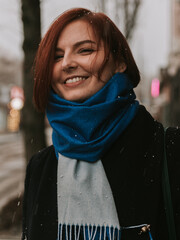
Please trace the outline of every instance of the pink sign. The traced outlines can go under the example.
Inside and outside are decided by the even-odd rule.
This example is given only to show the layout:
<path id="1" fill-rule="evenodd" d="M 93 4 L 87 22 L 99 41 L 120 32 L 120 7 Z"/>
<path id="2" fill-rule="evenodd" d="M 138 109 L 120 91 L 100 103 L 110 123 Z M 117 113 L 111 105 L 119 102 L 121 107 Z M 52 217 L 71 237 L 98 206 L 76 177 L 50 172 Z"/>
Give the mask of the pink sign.
<path id="1" fill-rule="evenodd" d="M 159 79 L 156 78 L 152 80 L 151 87 L 151 96 L 154 98 L 158 97 L 160 93 L 160 83 Z"/>

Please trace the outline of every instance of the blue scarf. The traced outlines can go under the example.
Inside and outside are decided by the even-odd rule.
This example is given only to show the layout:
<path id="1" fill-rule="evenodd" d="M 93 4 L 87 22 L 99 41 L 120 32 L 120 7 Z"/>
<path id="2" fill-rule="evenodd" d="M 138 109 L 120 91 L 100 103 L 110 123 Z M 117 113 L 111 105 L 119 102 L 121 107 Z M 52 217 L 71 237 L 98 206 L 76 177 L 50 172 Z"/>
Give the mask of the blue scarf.
<path id="1" fill-rule="evenodd" d="M 90 162 L 94 162 L 100 159 L 107 150 L 127 127 L 135 116 L 138 109 L 139 103 L 135 99 L 136 97 L 131 83 L 126 74 L 122 73 L 116 73 L 107 83 L 106 85 L 95 94 L 85 101 L 81 103 L 68 101 L 62 98 L 52 90 L 50 92 L 47 110 L 47 117 L 53 130 L 52 138 L 56 153 L 58 157 L 58 152 L 67 157 Z"/>

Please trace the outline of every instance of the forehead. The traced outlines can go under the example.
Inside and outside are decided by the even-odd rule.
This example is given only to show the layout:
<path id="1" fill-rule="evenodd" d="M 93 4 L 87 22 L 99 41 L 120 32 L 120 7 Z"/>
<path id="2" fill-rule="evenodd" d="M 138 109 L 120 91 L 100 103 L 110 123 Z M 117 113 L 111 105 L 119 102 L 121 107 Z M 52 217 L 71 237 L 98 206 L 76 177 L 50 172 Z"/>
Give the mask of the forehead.
<path id="1" fill-rule="evenodd" d="M 85 40 L 91 40 L 97 42 L 98 40 L 97 36 L 95 36 L 93 29 L 91 24 L 85 21 L 81 20 L 77 20 L 68 24 L 62 31 L 59 37 L 58 41 L 58 45 L 63 45 L 67 43 L 72 43 L 79 42 Z"/>

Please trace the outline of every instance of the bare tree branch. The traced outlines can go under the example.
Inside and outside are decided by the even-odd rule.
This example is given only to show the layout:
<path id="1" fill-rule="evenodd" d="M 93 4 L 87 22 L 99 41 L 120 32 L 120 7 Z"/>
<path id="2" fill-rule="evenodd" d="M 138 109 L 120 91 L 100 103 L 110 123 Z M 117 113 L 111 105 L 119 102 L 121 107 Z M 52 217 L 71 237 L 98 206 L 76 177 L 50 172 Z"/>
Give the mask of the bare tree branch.
<path id="1" fill-rule="evenodd" d="M 133 31 L 135 27 L 137 18 L 138 12 L 141 2 L 141 0 L 136 0 L 129 2 L 129 0 L 124 0 L 124 4 L 125 18 L 125 35 L 126 39 L 130 40 L 132 37 Z"/>
<path id="2" fill-rule="evenodd" d="M 125 36 L 127 40 L 131 40 L 136 24 L 136 22 L 138 14 L 142 0 L 115 0 L 115 15 L 116 23 L 119 23 L 119 21 L 123 22 L 124 26 L 124 28 Z M 105 10 L 107 1 L 105 3 L 105 0 L 101 0 L 102 12 L 104 8 Z"/>

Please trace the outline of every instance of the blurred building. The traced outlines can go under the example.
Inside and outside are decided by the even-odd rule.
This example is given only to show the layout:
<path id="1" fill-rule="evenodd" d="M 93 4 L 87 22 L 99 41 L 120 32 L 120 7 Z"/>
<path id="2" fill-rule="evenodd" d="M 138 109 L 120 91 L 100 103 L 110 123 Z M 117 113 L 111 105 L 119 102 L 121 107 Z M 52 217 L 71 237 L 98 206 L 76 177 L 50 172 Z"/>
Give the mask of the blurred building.
<path id="1" fill-rule="evenodd" d="M 180 126 L 180 0 L 171 0 L 171 5 L 172 3 L 171 10 L 171 46 L 168 66 L 160 71 L 161 83 L 161 93 L 160 97 L 164 99 L 163 104 L 161 108 L 161 119 L 165 124 L 167 126 Z"/>

